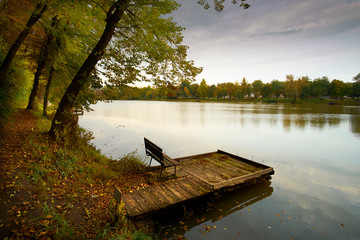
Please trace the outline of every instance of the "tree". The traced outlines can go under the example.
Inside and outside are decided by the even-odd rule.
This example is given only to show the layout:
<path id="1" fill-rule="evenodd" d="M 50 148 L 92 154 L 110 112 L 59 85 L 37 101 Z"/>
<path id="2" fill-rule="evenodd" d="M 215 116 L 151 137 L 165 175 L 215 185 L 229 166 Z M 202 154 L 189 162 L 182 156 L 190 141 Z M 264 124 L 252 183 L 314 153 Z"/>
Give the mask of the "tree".
<path id="1" fill-rule="evenodd" d="M 66 123 L 69 123 L 71 120 L 70 111 L 81 89 L 84 85 L 87 79 L 97 63 L 103 55 L 105 50 L 111 39 L 114 33 L 116 25 L 122 17 L 130 1 L 131 0 L 118 0 L 112 4 L 107 12 L 107 16 L 105 20 L 106 24 L 104 31 L 100 39 L 97 44 L 93 50 L 87 58 L 73 79 L 70 85 L 67 89 L 63 97 L 60 102 L 59 106 L 53 119 L 49 134 L 54 136 L 56 132 L 63 132 Z"/>
<path id="2" fill-rule="evenodd" d="M 208 85 L 206 83 L 205 79 L 202 79 L 202 80 L 199 87 L 198 86 L 197 93 L 200 98 L 204 98 L 208 96 Z"/>
<path id="3" fill-rule="evenodd" d="M 213 1 L 214 7 L 214 9 L 219 12 L 223 11 L 224 7 L 224 4 L 225 0 L 215 0 Z M 239 1 L 235 0 L 231 0 L 232 4 L 238 4 L 238 2 L 240 2 L 239 6 L 245 9 L 248 9 L 251 5 L 246 2 L 246 0 L 241 0 Z M 198 4 L 199 4 L 205 8 L 203 9 L 207 9 L 211 8 L 211 6 L 208 2 L 208 0 L 198 0 Z"/>
<path id="4" fill-rule="evenodd" d="M 230 83 L 226 83 L 227 93 L 227 97 L 228 95 L 230 100 L 233 96 L 234 98 L 236 97 L 235 94 L 236 88 L 234 83 L 228 82 Z"/>
<path id="5" fill-rule="evenodd" d="M 305 99 L 309 98 L 311 89 L 310 86 L 310 81 L 308 76 L 303 76 L 305 77 L 298 78 L 297 82 L 299 90 L 299 96 L 301 99 Z"/>
<path id="6" fill-rule="evenodd" d="M 270 98 L 272 93 L 272 87 L 270 83 L 266 83 L 264 84 L 263 85 L 261 90 L 261 94 L 263 98 Z"/>
<path id="7" fill-rule="evenodd" d="M 247 86 L 248 84 L 245 78 L 245 76 L 242 80 L 241 84 L 240 85 L 241 97 L 242 99 L 246 96 L 247 92 Z"/>
<path id="8" fill-rule="evenodd" d="M 317 78 L 313 80 L 310 85 L 311 90 L 310 93 L 312 97 L 320 98 L 321 97 L 328 96 L 329 94 L 330 83 L 328 77 L 325 76 L 321 78 Z"/>
<path id="9" fill-rule="evenodd" d="M 49 53 L 51 50 L 51 46 L 54 39 L 54 35 L 51 31 L 51 29 L 50 29 L 47 34 L 47 38 L 44 44 L 41 48 L 38 59 L 36 73 L 35 71 L 34 78 L 33 87 L 30 95 L 28 104 L 27 109 L 34 109 L 35 105 L 35 101 L 36 95 L 38 91 L 40 76 L 41 75 L 47 61 L 48 61 Z M 59 20 L 57 15 L 52 18 L 52 20 L 51 27 L 55 27 L 58 23 Z"/>
<path id="10" fill-rule="evenodd" d="M 255 98 L 256 98 L 260 97 L 262 88 L 263 86 L 263 82 L 260 80 L 256 80 L 252 83 L 252 87 Z"/>
<path id="11" fill-rule="evenodd" d="M 299 96 L 299 87 L 298 82 L 294 80 L 294 75 L 286 75 L 285 89 L 285 93 L 286 97 L 292 99 L 292 103 L 296 103 L 296 101 Z"/>
<path id="12" fill-rule="evenodd" d="M 191 94 L 188 88 L 185 86 L 184 91 L 185 96 L 186 98 L 191 97 Z"/>
<path id="13" fill-rule="evenodd" d="M 356 75 L 353 79 L 353 81 L 356 81 L 353 84 L 352 89 L 352 93 L 351 93 L 353 97 L 360 97 L 360 73 Z"/>
<path id="14" fill-rule="evenodd" d="M 332 98 L 336 98 L 336 99 L 340 98 L 343 99 L 346 94 L 347 90 L 347 86 L 343 81 L 334 79 L 334 81 L 333 79 L 330 85 L 329 92 L 329 93 Z"/>
<path id="15" fill-rule="evenodd" d="M 353 76 L 353 81 L 360 82 L 360 73 L 358 74 L 354 77 Z"/>
<path id="16" fill-rule="evenodd" d="M 218 83 L 217 86 L 217 95 L 218 99 L 223 97 L 225 100 L 225 98 L 227 95 L 228 91 L 227 87 L 228 87 L 226 83 Z"/>
<path id="17" fill-rule="evenodd" d="M 246 86 L 246 90 L 245 88 L 246 92 L 244 93 L 248 96 L 252 96 L 251 95 L 253 91 L 252 86 L 249 82 Z"/>
<path id="18" fill-rule="evenodd" d="M 243 93 L 241 89 L 241 86 L 237 80 L 235 83 L 234 96 L 238 99 L 244 98 L 243 97 Z"/>
<path id="19" fill-rule="evenodd" d="M 2 84 L 6 74 L 9 69 L 12 62 L 17 52 L 21 45 L 24 41 L 29 33 L 31 29 L 34 25 L 42 16 L 47 9 L 48 5 L 44 2 L 42 1 L 37 4 L 28 21 L 27 22 L 25 27 L 14 42 L 8 51 L 5 58 L 0 67 L 0 84 Z"/>
<path id="20" fill-rule="evenodd" d="M 216 96 L 216 86 L 213 84 L 209 87 L 208 92 L 208 98 L 215 98 Z"/>
<path id="21" fill-rule="evenodd" d="M 189 88 L 192 97 L 195 98 L 197 97 L 197 91 L 199 87 L 199 84 L 195 83 L 194 83 L 190 85 L 190 90 Z"/>
<path id="22" fill-rule="evenodd" d="M 271 83 L 272 92 L 275 96 L 275 98 L 279 98 L 282 93 L 283 95 L 284 89 L 284 83 L 278 80 L 273 80 Z"/>

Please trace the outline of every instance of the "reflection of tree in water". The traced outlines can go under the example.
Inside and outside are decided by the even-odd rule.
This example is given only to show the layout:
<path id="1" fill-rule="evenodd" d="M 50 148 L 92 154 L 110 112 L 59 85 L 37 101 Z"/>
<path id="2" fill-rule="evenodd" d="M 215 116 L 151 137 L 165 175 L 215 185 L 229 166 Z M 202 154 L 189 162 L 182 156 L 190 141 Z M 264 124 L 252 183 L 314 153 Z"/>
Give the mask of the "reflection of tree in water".
<path id="1" fill-rule="evenodd" d="M 308 122 L 308 119 L 306 115 L 296 115 L 294 119 L 295 126 L 298 128 L 303 129 L 304 129 Z"/>
<path id="2" fill-rule="evenodd" d="M 284 115 L 283 118 L 283 127 L 285 131 L 290 131 L 291 129 L 291 122 L 292 122 L 290 118 L 290 116 L 288 116 Z"/>
<path id="3" fill-rule="evenodd" d="M 324 115 L 317 115 L 310 118 L 310 123 L 311 127 L 322 129 L 326 126 L 327 122 L 326 120 L 326 116 Z"/>
<path id="4" fill-rule="evenodd" d="M 179 235 L 183 236 L 186 232 L 197 226 L 202 225 L 206 222 L 211 221 L 212 223 L 218 221 L 227 216 L 242 209 L 266 198 L 272 195 L 273 189 L 270 185 L 271 181 L 265 181 L 261 183 L 244 187 L 236 191 L 234 191 L 216 195 L 211 195 L 195 202 L 181 207 L 178 207 L 172 211 L 167 211 L 166 214 L 162 213 L 155 217 L 156 222 L 159 224 L 159 231 L 161 228 L 159 239 L 167 238 L 175 235 Z"/>
<path id="5" fill-rule="evenodd" d="M 352 115 L 350 119 L 350 121 L 351 131 L 358 137 L 360 137 L 360 116 L 358 115 Z"/>
<path id="6" fill-rule="evenodd" d="M 341 116 L 341 112 L 339 112 L 339 108 L 335 108 L 334 111 L 325 112 L 321 112 L 318 108 L 313 109 L 305 108 L 296 108 L 290 109 L 286 108 L 283 112 L 283 126 L 285 131 L 290 131 L 293 126 L 299 129 L 304 129 L 308 126 L 315 128 L 322 129 L 328 126 L 334 127 L 340 125 L 342 120 Z M 330 110 L 327 107 L 326 110 Z"/>
<path id="7" fill-rule="evenodd" d="M 341 121 L 339 117 L 329 117 L 328 120 L 328 124 L 331 126 L 335 126 L 339 125 Z"/>

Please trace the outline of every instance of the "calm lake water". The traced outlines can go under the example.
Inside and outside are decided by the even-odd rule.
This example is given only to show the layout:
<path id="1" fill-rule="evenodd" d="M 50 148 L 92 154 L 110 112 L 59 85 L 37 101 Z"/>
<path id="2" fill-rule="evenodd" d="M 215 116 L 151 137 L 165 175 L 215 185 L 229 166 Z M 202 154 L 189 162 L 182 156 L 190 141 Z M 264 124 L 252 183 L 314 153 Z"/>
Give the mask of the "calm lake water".
<path id="1" fill-rule="evenodd" d="M 86 113 L 79 120 L 79 125 L 95 133 L 93 143 L 106 155 L 116 159 L 130 152 L 137 151 L 145 161 L 149 161 L 144 152 L 143 137 L 148 138 L 163 148 L 166 153 L 173 158 L 213 151 L 220 149 L 274 167 L 275 174 L 270 182 L 266 182 L 241 189 L 221 196 L 205 199 L 192 207 L 186 209 L 187 219 L 180 219 L 184 214 L 171 213 L 164 217 L 156 219 L 161 227 L 160 237 L 172 239 L 178 235 L 183 235 L 188 239 L 360 239 L 360 107 L 322 105 L 260 104 L 195 103 L 177 102 L 135 101 L 116 101 L 111 103 L 99 103 L 92 106 L 93 112 Z"/>

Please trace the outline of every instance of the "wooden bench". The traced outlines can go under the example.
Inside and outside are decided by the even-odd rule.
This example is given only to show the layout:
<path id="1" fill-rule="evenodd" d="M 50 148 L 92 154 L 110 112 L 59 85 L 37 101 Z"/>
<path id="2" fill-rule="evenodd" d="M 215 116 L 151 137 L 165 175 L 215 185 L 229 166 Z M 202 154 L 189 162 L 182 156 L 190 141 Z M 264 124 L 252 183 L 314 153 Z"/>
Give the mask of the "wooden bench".
<path id="1" fill-rule="evenodd" d="M 160 163 L 162 168 L 172 167 L 173 166 L 175 167 L 174 174 L 175 176 L 176 174 L 176 166 L 177 166 L 181 163 L 175 160 L 163 153 L 161 148 L 146 138 L 144 138 L 146 155 L 151 157 L 151 159 L 149 165 L 150 166 L 153 159 Z"/>

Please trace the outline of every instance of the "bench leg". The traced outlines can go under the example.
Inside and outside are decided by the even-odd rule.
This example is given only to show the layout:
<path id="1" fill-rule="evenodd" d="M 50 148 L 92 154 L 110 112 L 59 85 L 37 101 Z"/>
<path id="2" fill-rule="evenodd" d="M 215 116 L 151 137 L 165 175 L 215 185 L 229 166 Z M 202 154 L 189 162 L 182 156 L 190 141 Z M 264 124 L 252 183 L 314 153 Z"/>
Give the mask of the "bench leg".
<path id="1" fill-rule="evenodd" d="M 149 167 L 151 167 L 152 158 L 152 156 L 149 164 Z"/>

